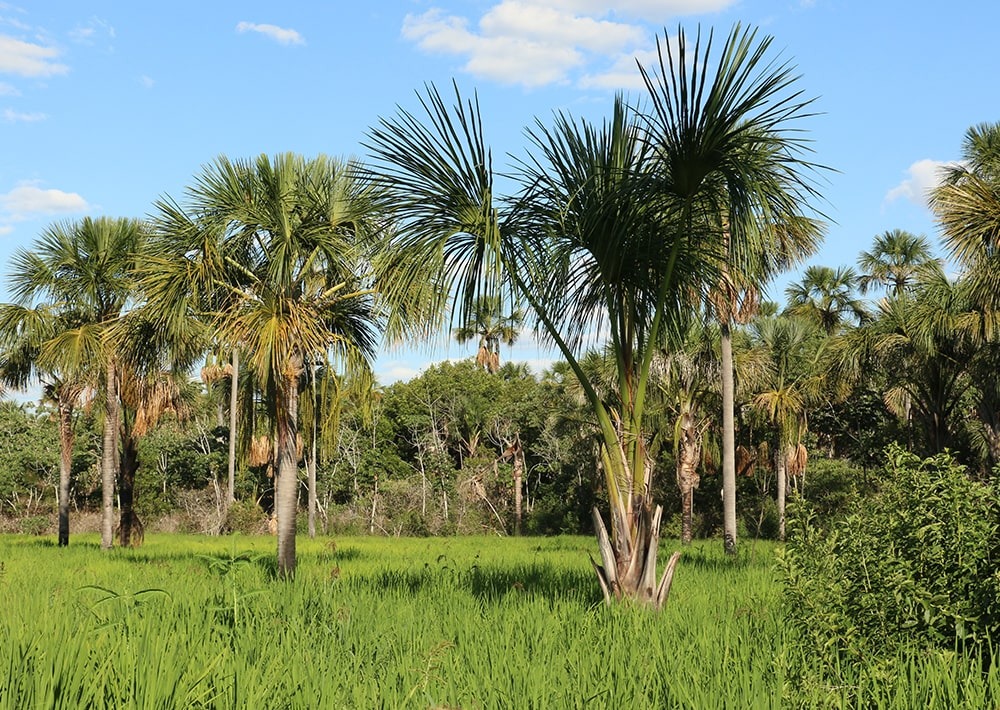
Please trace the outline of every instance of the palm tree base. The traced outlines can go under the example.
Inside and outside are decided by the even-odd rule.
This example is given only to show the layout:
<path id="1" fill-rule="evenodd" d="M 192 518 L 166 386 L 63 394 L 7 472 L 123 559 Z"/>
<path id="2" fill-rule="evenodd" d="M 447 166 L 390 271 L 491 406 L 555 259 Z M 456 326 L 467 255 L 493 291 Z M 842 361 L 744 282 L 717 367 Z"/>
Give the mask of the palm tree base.
<path id="1" fill-rule="evenodd" d="M 637 535 L 631 536 L 636 542 L 629 552 L 612 545 L 601 515 L 595 506 L 592 513 L 603 565 L 599 565 L 591 558 L 606 604 L 610 605 L 614 601 L 638 602 L 660 610 L 665 605 L 671 587 L 676 566 L 681 556 L 681 551 L 674 552 L 668 562 L 658 583 L 656 579 L 656 569 L 662 506 L 657 506 L 649 523 L 643 523 L 649 516 L 639 516 Z"/>

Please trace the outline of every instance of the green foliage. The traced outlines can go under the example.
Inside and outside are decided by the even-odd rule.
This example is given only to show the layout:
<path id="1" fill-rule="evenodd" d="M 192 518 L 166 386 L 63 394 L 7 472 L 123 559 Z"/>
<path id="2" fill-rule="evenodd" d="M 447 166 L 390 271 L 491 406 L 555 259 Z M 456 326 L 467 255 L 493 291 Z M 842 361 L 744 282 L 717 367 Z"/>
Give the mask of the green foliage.
<path id="1" fill-rule="evenodd" d="M 252 499 L 235 500 L 230 506 L 226 515 L 225 529 L 230 532 L 246 534 L 258 534 L 267 530 L 267 516 L 261 507 Z"/>
<path id="2" fill-rule="evenodd" d="M 971 479 L 946 453 L 923 461 L 897 447 L 889 448 L 882 491 L 872 499 L 855 502 L 852 512 L 824 534 L 809 513 L 793 519 L 791 540 L 781 560 L 785 586 L 785 614 L 807 653 L 823 673 L 880 660 L 890 665 L 902 645 L 991 654 L 990 640 L 1000 638 L 1000 579 L 1000 491 Z"/>

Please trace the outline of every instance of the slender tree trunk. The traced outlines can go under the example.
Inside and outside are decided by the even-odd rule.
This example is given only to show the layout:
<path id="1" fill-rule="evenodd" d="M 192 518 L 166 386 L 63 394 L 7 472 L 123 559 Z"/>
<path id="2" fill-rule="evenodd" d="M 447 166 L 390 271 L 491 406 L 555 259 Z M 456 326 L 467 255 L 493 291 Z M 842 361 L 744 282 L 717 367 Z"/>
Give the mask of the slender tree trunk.
<path id="1" fill-rule="evenodd" d="M 778 537 L 779 541 L 785 541 L 785 515 L 787 484 L 787 458 L 788 456 L 787 447 L 779 445 L 776 458 L 777 497 L 778 519 Z"/>
<path id="2" fill-rule="evenodd" d="M 235 500 L 235 485 L 236 451 L 238 415 L 239 354 L 239 351 L 234 347 L 231 358 L 231 364 L 232 368 L 229 415 L 229 436 L 228 469 L 227 509 Z"/>
<path id="3" fill-rule="evenodd" d="M 308 534 L 311 539 L 316 537 L 316 515 L 318 506 L 317 495 L 317 447 L 315 425 L 313 434 L 307 474 L 308 478 Z"/>
<path id="4" fill-rule="evenodd" d="M 677 481 L 681 497 L 681 542 L 685 545 L 690 544 L 693 538 L 693 491 L 701 483 L 697 468 L 701 454 L 700 438 L 697 430 L 691 426 L 692 420 L 690 414 L 685 414 L 682 425 L 682 430 L 677 463 Z"/>
<path id="5" fill-rule="evenodd" d="M 72 454 L 74 439 L 72 416 L 74 407 L 74 403 L 60 400 L 58 404 L 60 447 L 60 462 L 58 539 L 58 546 L 69 546 L 69 528 L 70 488 L 72 465 Z"/>
<path id="6" fill-rule="evenodd" d="M 377 509 L 378 489 L 378 475 L 376 471 L 374 475 L 372 502 L 370 514 L 370 534 L 374 534 L 375 528 L 375 522 Z"/>
<path id="7" fill-rule="evenodd" d="M 111 549 L 113 545 L 114 511 L 114 489 L 117 465 L 117 439 L 119 412 L 118 406 L 117 375 L 114 361 L 108 363 L 106 370 L 106 407 L 102 439 L 101 475 L 102 479 L 102 510 L 101 533 L 101 549 Z"/>
<path id="8" fill-rule="evenodd" d="M 312 395 L 313 405 L 311 449 L 307 467 L 308 509 L 307 517 L 308 521 L 308 534 L 310 539 L 314 539 L 316 534 L 316 514 L 318 505 L 317 498 L 317 473 L 319 404 L 317 396 L 317 388 L 315 367 L 312 367 Z"/>
<path id="9" fill-rule="evenodd" d="M 135 493 L 135 475 L 138 468 L 138 453 L 134 439 L 130 436 L 126 436 L 122 444 L 121 462 L 119 473 L 119 492 L 120 506 L 119 529 L 119 543 L 122 547 L 137 546 L 142 542 L 141 524 L 134 511 Z"/>
<path id="10" fill-rule="evenodd" d="M 521 535 L 522 521 L 523 493 L 522 494 L 524 467 L 525 469 L 524 455 L 519 436 L 515 437 L 515 446 L 513 456 L 514 501 L 515 514 L 514 529 L 515 536 Z"/>
<path id="11" fill-rule="evenodd" d="M 724 548 L 727 555 L 735 555 L 737 551 L 737 522 L 735 452 L 735 397 L 734 364 L 730 323 L 724 319 L 720 322 L 721 364 L 723 407 L 723 448 L 722 457 L 724 528 Z"/>
<path id="12" fill-rule="evenodd" d="M 296 564 L 296 519 L 298 491 L 297 468 L 297 436 L 298 380 L 297 375 L 290 376 L 284 375 L 278 389 L 277 400 L 277 472 L 275 509 L 277 517 L 277 535 L 278 549 L 277 553 L 278 575 L 283 578 L 290 578 L 294 576 Z"/>

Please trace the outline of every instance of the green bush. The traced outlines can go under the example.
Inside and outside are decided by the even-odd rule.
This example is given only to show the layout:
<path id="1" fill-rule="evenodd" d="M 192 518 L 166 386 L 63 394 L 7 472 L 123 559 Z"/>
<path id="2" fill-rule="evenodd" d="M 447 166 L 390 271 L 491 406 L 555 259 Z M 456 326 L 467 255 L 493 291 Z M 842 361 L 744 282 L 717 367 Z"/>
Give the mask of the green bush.
<path id="1" fill-rule="evenodd" d="M 38 536 L 46 534 L 49 530 L 51 526 L 50 520 L 48 516 L 40 515 L 37 515 L 24 518 L 20 521 L 20 526 L 21 532 L 25 534 Z"/>
<path id="2" fill-rule="evenodd" d="M 252 499 L 236 500 L 229 508 L 226 519 L 225 528 L 228 532 L 236 532 L 248 535 L 259 534 L 267 530 L 267 515 L 259 505 Z"/>
<path id="3" fill-rule="evenodd" d="M 895 446 L 888 449 L 882 489 L 875 497 L 854 502 L 850 513 L 824 533 L 811 514 L 792 511 L 789 523 L 789 543 L 781 558 L 785 587 L 785 615 L 809 654 L 831 667 L 839 662 L 856 663 L 891 657 L 904 644 L 947 650 L 988 651 L 990 639 L 1000 639 L 1000 572 L 996 571 L 1000 556 L 1000 496 L 997 489 L 972 480 L 949 455 L 940 455 L 923 461 Z"/>

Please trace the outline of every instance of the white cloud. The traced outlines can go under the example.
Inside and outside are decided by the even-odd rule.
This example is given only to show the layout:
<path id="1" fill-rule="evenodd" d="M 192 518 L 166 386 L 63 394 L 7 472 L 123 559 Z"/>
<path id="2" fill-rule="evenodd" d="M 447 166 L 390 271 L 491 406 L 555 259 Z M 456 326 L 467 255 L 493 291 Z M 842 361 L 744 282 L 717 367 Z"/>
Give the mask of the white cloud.
<path id="1" fill-rule="evenodd" d="M 500 82 L 535 87 L 556 83 L 577 82 L 582 88 L 632 88 L 642 84 L 633 58 L 648 56 L 658 28 L 645 23 L 660 23 L 682 14 L 714 12 L 734 4 L 735 0 L 619 0 L 612 11 L 605 0 L 502 0 L 490 6 L 477 20 L 432 9 L 419 15 L 406 15 L 402 29 L 403 36 L 417 44 L 423 51 L 465 57 L 464 71 L 476 76 Z M 624 22 L 620 18 L 634 18 L 638 23 Z"/>
<path id="2" fill-rule="evenodd" d="M 941 172 L 943 168 L 948 167 L 952 163 L 927 159 L 923 159 L 911 164 L 906 172 L 907 177 L 887 192 L 884 199 L 884 203 L 891 203 L 901 198 L 906 199 L 921 206 L 927 206 L 928 202 L 929 191 L 938 186 L 941 181 Z"/>
<path id="3" fill-rule="evenodd" d="M 0 225 L 0 236 L 3 236 L 12 233 L 14 229 L 13 225 L 6 224 L 4 225 Z"/>
<path id="4" fill-rule="evenodd" d="M 3 111 L 3 118 L 8 122 L 38 122 L 46 119 L 47 115 L 43 113 L 37 112 L 30 113 L 18 112 L 8 108 Z"/>
<path id="5" fill-rule="evenodd" d="M 142 75 L 139 79 L 140 84 L 145 88 L 150 89 L 155 85 L 155 80 L 150 77 L 146 75 Z"/>
<path id="6" fill-rule="evenodd" d="M 253 32 L 262 34 L 282 44 L 304 44 L 305 42 L 300 33 L 293 29 L 283 28 L 269 24 L 261 24 L 246 22 L 244 21 L 237 24 L 236 28 L 238 33 Z"/>
<path id="7" fill-rule="evenodd" d="M 87 201 L 78 194 L 55 189 L 43 189 L 32 183 L 21 183 L 5 194 L 0 194 L 0 207 L 5 221 L 18 221 L 26 219 L 33 215 L 85 212 L 89 207 Z"/>
<path id="8" fill-rule="evenodd" d="M 4 82 L 0 82 L 0 96 L 20 96 L 20 91 L 13 86 Z"/>
<path id="9" fill-rule="evenodd" d="M 641 89 L 645 87 L 637 62 L 646 67 L 651 67 L 658 59 L 657 50 L 649 49 L 618 55 L 609 67 L 603 71 L 583 75 L 579 81 L 580 88 L 620 89 Z"/>
<path id="10" fill-rule="evenodd" d="M 701 14 L 717 12 L 735 4 L 737 0 L 618 0 L 614 5 L 614 14 L 634 17 L 651 22 L 658 22 L 681 15 Z M 548 4 L 573 12 L 603 15 L 608 13 L 609 3 L 605 0 L 551 0 Z"/>
<path id="11" fill-rule="evenodd" d="M 0 73 L 12 74 L 24 77 L 46 77 L 68 73 L 69 67 L 54 60 L 61 54 L 56 48 L 25 42 L 6 35 L 0 35 Z"/>

